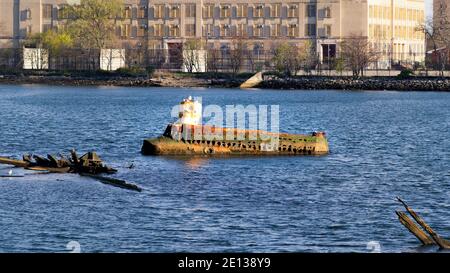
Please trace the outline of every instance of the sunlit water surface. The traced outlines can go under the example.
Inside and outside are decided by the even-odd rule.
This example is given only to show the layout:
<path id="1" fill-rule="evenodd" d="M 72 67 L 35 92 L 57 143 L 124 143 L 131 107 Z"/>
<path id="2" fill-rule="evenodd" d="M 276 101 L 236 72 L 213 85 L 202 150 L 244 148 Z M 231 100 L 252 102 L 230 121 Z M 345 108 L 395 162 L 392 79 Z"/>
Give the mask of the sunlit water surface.
<path id="1" fill-rule="evenodd" d="M 71 174 L 34 175 L 19 169 L 13 169 L 14 174 L 27 174 L 20 178 L 0 178 L 0 252 L 67 252 L 66 246 L 69 241 L 78 241 L 83 252 L 170 252 L 174 251 L 217 252 L 245 251 L 254 252 L 367 252 L 371 246 L 380 246 L 382 251 L 392 252 L 411 251 L 436 251 L 419 247 L 418 241 L 396 220 L 395 209 L 402 209 L 393 198 L 400 196 L 407 200 L 440 234 L 450 236 L 450 204 L 449 200 L 450 178 L 450 94 L 426 92 L 379 92 L 236 90 L 224 89 L 172 89 L 64 87 L 0 85 L 0 155 L 18 157 L 25 153 L 43 154 L 66 152 L 72 147 L 80 151 L 96 150 L 108 164 L 120 169 L 117 176 L 144 187 L 143 193 L 124 190 Z M 328 156 L 316 157 L 205 158 L 187 159 L 141 156 L 140 149 L 143 138 L 158 136 L 172 119 L 170 112 L 172 107 L 189 95 L 202 96 L 204 105 L 280 105 L 280 130 L 292 133 L 306 133 L 324 129 L 328 135 L 331 152 Z M 0 175 L 6 175 L 10 168 L 1 164 Z M 125 168 L 132 163 L 135 169 Z"/>

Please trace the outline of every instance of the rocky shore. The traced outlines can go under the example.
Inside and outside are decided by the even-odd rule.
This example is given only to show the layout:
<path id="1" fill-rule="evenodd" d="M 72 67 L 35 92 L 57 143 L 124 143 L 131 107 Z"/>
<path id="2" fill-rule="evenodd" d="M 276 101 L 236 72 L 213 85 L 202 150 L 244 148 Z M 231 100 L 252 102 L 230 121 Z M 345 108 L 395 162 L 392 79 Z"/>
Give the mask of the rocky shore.
<path id="1" fill-rule="evenodd" d="M 0 84 L 39 84 L 59 86 L 136 86 L 157 87 L 161 86 L 158 83 L 151 79 L 144 78 L 124 77 L 117 77 L 113 78 L 109 77 L 84 77 L 62 76 L 17 76 L 7 75 L 1 76 L 0 74 Z"/>
<path id="2" fill-rule="evenodd" d="M 257 87 L 267 89 L 295 89 L 308 90 L 319 89 L 342 90 L 375 90 L 414 91 L 450 91 L 450 79 L 435 78 L 429 77 L 414 77 L 402 79 L 395 77 L 375 77 L 356 79 L 349 77 L 300 77 L 292 79 L 267 79 Z"/>
<path id="3" fill-rule="evenodd" d="M 184 88 L 195 87 L 202 87 L 206 88 L 210 87 L 229 88 L 234 88 L 239 87 L 243 80 L 241 79 L 217 78 L 180 77 L 172 75 L 168 75 L 149 78 L 145 77 L 101 77 L 95 76 L 91 77 L 67 76 L 44 76 L 28 75 L 24 76 L 10 75 L 0 75 L 0 84 L 40 84 L 47 85 L 70 86 L 117 86 L 140 87 L 180 87 Z"/>
<path id="4" fill-rule="evenodd" d="M 165 73 L 163 74 L 157 74 L 150 78 L 146 77 L 103 76 L 75 76 L 31 75 L 0 75 L 0 84 L 39 84 L 69 86 L 118 86 L 141 87 L 180 87 L 184 88 L 197 87 L 237 88 L 246 78 L 225 76 L 220 77 L 203 77 L 199 74 L 192 76 L 188 74 Z M 414 77 L 402 79 L 397 77 L 369 77 L 357 79 L 350 77 L 334 77 L 306 76 L 289 79 L 270 77 L 265 76 L 265 80 L 257 87 L 262 89 L 307 90 L 382 90 L 409 91 L 450 91 L 450 78 L 424 77 Z"/>

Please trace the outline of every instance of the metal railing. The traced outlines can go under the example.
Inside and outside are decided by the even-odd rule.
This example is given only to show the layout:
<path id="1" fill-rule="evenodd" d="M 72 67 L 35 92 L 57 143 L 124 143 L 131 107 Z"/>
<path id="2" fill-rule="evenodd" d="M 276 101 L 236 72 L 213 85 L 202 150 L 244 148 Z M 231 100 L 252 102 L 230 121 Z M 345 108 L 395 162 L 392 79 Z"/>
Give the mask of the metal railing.
<path id="1" fill-rule="evenodd" d="M 206 60 L 204 66 L 208 72 L 244 72 L 267 71 L 275 71 L 274 50 L 242 50 L 238 52 L 228 49 L 210 49 L 203 52 L 206 56 L 200 59 Z M 140 48 L 138 49 L 126 49 L 123 58 L 124 67 L 131 68 L 176 71 L 182 71 L 185 57 L 181 49 L 150 49 Z M 389 57 L 386 53 L 380 53 L 382 57 L 376 62 L 370 63 L 365 70 L 379 72 L 394 70 L 402 70 L 406 68 L 414 70 L 450 70 L 449 58 L 444 58 L 445 63 L 438 63 L 435 57 L 430 56 L 424 61 L 425 54 L 420 52 L 398 54 Z M 75 48 L 62 50 L 55 53 L 49 53 L 47 70 L 56 71 L 95 71 L 100 69 L 100 50 Z M 299 74 L 312 74 L 325 75 L 335 73 L 347 74 L 350 68 L 345 65 L 346 61 L 340 58 L 320 58 L 316 55 L 312 56 L 299 67 Z M 23 70 L 24 59 L 22 48 L 0 48 L 0 71 Z"/>

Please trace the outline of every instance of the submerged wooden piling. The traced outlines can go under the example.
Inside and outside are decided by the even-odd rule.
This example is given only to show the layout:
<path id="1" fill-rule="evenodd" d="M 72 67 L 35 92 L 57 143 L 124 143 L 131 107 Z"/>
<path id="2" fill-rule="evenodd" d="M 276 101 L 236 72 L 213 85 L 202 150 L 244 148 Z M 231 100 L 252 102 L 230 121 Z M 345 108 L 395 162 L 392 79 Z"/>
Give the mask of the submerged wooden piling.
<path id="1" fill-rule="evenodd" d="M 142 191 L 142 189 L 136 185 L 127 182 L 123 180 L 108 177 L 97 175 L 90 174 L 86 173 L 79 173 L 80 176 L 84 176 L 92 178 L 97 180 L 105 184 L 107 184 L 118 187 L 130 190 L 132 190 L 140 192 Z"/>
<path id="2" fill-rule="evenodd" d="M 89 152 L 79 158 L 74 149 L 71 152 L 71 160 L 61 155 L 59 159 L 52 155 L 48 155 L 47 158 L 35 155 L 32 157 L 29 155 L 24 155 L 23 160 L 19 160 L 5 157 L 0 157 L 0 164 L 10 165 L 23 168 L 27 170 L 49 173 L 77 173 L 83 176 L 87 176 L 95 179 L 103 183 L 122 188 L 140 192 L 142 189 L 136 185 L 127 182 L 122 180 L 98 175 L 102 173 L 110 174 L 115 173 L 118 171 L 105 165 L 95 152 Z M 6 176 L 0 176 L 1 177 L 24 177 L 22 176 L 15 176 L 10 175 Z"/>
<path id="3" fill-rule="evenodd" d="M 450 242 L 442 238 L 411 208 L 401 198 L 397 197 L 397 201 L 399 201 L 405 208 L 408 213 L 416 222 L 415 223 L 410 219 L 406 213 L 399 211 L 395 211 L 401 224 L 407 228 L 423 245 L 432 245 L 436 244 L 442 249 L 450 249 Z"/>

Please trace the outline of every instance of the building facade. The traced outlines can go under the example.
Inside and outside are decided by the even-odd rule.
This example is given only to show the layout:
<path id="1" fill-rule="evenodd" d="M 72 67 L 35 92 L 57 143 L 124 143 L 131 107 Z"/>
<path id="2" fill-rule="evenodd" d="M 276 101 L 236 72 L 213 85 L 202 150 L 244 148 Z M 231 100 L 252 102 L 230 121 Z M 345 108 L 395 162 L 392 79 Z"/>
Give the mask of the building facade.
<path id="1" fill-rule="evenodd" d="M 433 5 L 433 24 L 436 29 L 443 29 L 445 30 L 443 34 L 443 35 L 447 35 L 450 36 L 450 0 L 434 0 Z M 439 45 L 442 46 L 446 46 L 444 45 Z"/>
<path id="2" fill-rule="evenodd" d="M 203 39 L 209 47 L 220 48 L 227 48 L 233 38 L 240 37 L 248 40 L 248 44 L 256 50 L 269 50 L 282 40 L 294 43 L 303 43 L 308 40 L 314 47 L 320 59 L 338 56 L 339 41 L 356 36 L 367 37 L 372 44 L 377 47 L 382 54 L 380 65 L 384 66 L 393 61 L 410 61 L 423 62 L 425 54 L 425 38 L 423 34 L 415 31 L 415 27 L 424 22 L 425 0 L 248 0 L 124 0 L 123 17 L 116 19 L 117 35 L 125 46 L 131 47 L 144 44 L 152 49 L 168 49 L 179 46 L 187 39 Z M 63 26 L 66 19 L 63 5 L 76 3 L 78 0 L 0 0 L 0 47 L 20 47 L 20 42 L 28 35 Z"/>

